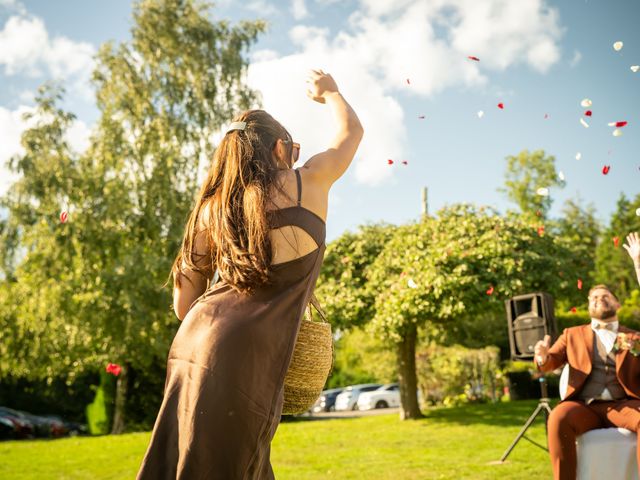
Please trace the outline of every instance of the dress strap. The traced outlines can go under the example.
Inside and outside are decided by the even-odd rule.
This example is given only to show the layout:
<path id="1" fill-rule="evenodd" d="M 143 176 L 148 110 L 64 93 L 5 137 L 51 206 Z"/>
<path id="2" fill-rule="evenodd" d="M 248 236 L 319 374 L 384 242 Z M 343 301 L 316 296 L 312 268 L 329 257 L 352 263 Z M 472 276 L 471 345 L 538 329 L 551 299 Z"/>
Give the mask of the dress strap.
<path id="1" fill-rule="evenodd" d="M 302 186 L 301 177 L 300 173 L 298 169 L 294 169 L 296 175 L 297 185 L 297 190 L 298 194 L 297 201 L 297 206 L 301 206 L 301 202 Z"/>

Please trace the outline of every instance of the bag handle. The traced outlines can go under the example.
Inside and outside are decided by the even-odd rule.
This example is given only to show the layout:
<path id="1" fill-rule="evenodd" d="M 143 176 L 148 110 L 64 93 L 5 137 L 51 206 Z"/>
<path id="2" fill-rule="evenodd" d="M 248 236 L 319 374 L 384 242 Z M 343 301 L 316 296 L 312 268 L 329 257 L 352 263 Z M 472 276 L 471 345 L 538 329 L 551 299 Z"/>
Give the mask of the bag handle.
<path id="1" fill-rule="evenodd" d="M 311 306 L 313 306 L 318 313 L 323 323 L 328 323 L 325 312 L 323 310 L 314 292 L 313 294 L 312 292 L 309 302 L 307 306 L 310 320 L 313 321 L 313 318 Z"/>

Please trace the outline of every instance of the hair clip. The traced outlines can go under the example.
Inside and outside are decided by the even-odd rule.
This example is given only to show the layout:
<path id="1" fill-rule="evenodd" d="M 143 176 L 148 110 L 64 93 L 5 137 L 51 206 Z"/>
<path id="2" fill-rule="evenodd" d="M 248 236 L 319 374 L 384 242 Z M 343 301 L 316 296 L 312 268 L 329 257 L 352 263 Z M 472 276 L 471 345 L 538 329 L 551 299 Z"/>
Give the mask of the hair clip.
<path id="1" fill-rule="evenodd" d="M 246 122 L 242 121 L 238 121 L 236 122 L 232 122 L 229 126 L 227 133 L 228 133 L 235 130 L 245 130 L 246 124 Z"/>

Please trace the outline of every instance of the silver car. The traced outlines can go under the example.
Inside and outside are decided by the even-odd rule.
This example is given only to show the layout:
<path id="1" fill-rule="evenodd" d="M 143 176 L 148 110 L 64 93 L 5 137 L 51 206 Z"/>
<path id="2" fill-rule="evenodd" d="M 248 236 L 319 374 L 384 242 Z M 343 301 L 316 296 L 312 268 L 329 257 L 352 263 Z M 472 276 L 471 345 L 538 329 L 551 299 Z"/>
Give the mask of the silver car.
<path id="1" fill-rule="evenodd" d="M 336 411 L 355 410 L 356 408 L 358 398 L 361 393 L 376 390 L 383 385 L 371 383 L 369 384 L 363 384 L 350 386 L 346 387 L 344 391 L 337 396 L 336 400 L 335 409 Z"/>

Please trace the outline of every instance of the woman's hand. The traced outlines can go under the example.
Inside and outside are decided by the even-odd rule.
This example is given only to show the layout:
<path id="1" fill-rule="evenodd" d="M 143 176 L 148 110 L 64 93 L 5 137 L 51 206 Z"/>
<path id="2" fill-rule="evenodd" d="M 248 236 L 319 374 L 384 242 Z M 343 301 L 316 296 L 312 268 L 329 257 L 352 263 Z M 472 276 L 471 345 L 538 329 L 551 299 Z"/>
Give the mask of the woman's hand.
<path id="1" fill-rule="evenodd" d="M 317 102 L 322 104 L 326 103 L 326 96 L 332 93 L 339 93 L 338 88 L 336 83 L 330 74 L 325 73 L 321 70 L 310 70 L 306 83 L 308 83 L 307 94 L 308 97 Z"/>
<path id="2" fill-rule="evenodd" d="M 640 266 L 640 237 L 637 232 L 633 232 L 628 235 L 626 239 L 627 243 L 622 246 L 627 250 L 636 267 Z"/>

